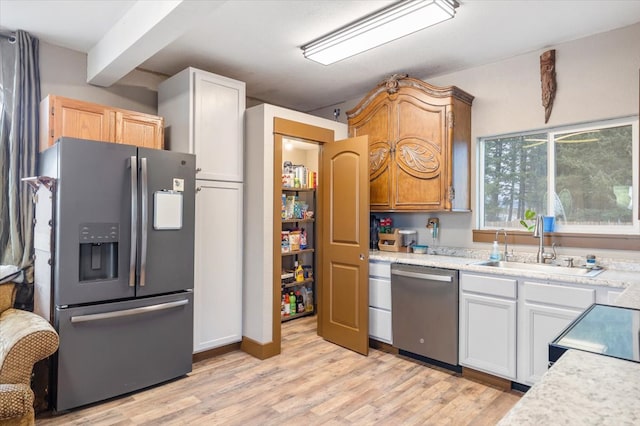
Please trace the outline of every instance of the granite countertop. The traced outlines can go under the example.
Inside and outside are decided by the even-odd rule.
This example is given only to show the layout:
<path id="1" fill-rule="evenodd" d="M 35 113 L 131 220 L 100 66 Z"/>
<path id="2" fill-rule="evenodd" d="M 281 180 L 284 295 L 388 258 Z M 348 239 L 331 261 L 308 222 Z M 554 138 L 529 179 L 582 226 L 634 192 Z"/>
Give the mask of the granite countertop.
<path id="1" fill-rule="evenodd" d="M 418 265 L 485 273 L 496 275 L 517 276 L 536 279 L 559 281 L 569 283 L 604 286 L 627 289 L 631 287 L 640 286 L 640 273 L 636 271 L 629 271 L 610 269 L 606 269 L 601 273 L 594 277 L 563 275 L 531 270 L 499 268 L 479 264 L 487 260 L 483 255 L 471 252 L 464 256 L 420 254 L 378 251 L 369 251 L 369 261 L 386 261 L 394 263 L 404 263 Z M 468 257 L 473 254 L 478 257 Z"/>
<path id="2" fill-rule="evenodd" d="M 640 363 L 597 354 L 569 349 L 521 399 L 498 424 L 503 426 L 510 425 L 545 425 L 552 424 L 575 425 L 640 425 Z M 503 275 L 512 275 L 574 283 L 615 287 L 624 289 L 613 304 L 624 307 L 640 309 L 640 273 L 636 270 L 625 270 L 607 269 L 595 277 L 576 277 L 521 270 L 506 270 L 478 265 L 484 258 L 469 256 L 426 255 L 377 251 L 371 251 L 369 259 L 373 261 L 385 261 L 438 267 Z"/>
<path id="3" fill-rule="evenodd" d="M 526 425 L 640 425 L 640 363 L 633 362 L 576 350 L 569 350 L 562 356 L 537 384 L 532 387 L 498 424 L 502 426 L 513 425 L 521 426 Z"/>
<path id="4" fill-rule="evenodd" d="M 565 352 L 543 376 L 541 380 L 532 387 L 498 424 L 503 426 L 510 425 L 529 425 L 552 424 L 577 425 L 640 425 L 640 363 L 578 350 L 570 349 Z M 619 296 L 614 304 L 623 307 L 640 309 L 640 285 L 632 284 Z"/>

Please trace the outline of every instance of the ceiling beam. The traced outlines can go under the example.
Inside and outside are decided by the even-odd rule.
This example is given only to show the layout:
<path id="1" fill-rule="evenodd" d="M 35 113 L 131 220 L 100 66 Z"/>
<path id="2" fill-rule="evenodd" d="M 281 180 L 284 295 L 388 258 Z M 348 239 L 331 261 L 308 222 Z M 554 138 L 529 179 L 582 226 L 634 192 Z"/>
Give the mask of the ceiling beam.
<path id="1" fill-rule="evenodd" d="M 87 62 L 87 83 L 108 88 L 149 58 L 191 29 L 204 22 L 213 10 L 226 2 L 222 1 L 179 0 L 154 1 L 138 0 L 126 13 L 102 38 L 99 42 L 89 50 Z"/>

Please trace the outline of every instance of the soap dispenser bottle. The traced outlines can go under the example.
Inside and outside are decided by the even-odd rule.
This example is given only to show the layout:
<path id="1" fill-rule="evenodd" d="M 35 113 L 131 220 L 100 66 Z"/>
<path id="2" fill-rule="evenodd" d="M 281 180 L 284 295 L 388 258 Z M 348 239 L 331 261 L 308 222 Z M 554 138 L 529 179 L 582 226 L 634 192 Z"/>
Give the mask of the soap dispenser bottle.
<path id="1" fill-rule="evenodd" d="M 489 259 L 492 261 L 500 261 L 501 259 L 500 249 L 499 246 L 498 241 L 494 241 L 493 244 Z"/>

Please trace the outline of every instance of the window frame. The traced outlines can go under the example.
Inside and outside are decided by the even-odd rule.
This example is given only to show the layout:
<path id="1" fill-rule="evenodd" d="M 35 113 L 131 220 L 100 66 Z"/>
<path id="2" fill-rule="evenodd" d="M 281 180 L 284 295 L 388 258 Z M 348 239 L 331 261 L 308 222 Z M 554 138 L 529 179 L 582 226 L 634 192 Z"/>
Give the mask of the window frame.
<path id="1" fill-rule="evenodd" d="M 609 237 L 622 236 L 640 236 L 640 177 L 639 173 L 640 161 L 639 121 L 637 116 L 627 116 L 616 118 L 540 129 L 479 137 L 476 152 L 477 156 L 476 209 L 477 214 L 475 219 L 474 241 L 484 241 L 484 238 L 477 239 L 475 234 L 482 235 L 488 232 L 495 232 L 496 228 L 484 226 L 485 208 L 485 195 L 484 191 L 485 169 L 485 151 L 486 141 L 501 138 L 546 134 L 547 140 L 547 210 L 553 205 L 554 191 L 549 191 L 552 187 L 555 191 L 556 168 L 555 137 L 559 134 L 588 131 L 630 125 L 632 129 L 632 224 L 627 226 L 600 226 L 560 225 L 554 235 L 567 235 L 574 239 L 582 235 L 605 235 Z M 508 228 L 509 233 L 516 233 L 520 232 L 513 228 Z M 531 233 L 527 231 L 523 231 L 524 236 Z M 547 215 L 549 211 L 537 213 Z"/>

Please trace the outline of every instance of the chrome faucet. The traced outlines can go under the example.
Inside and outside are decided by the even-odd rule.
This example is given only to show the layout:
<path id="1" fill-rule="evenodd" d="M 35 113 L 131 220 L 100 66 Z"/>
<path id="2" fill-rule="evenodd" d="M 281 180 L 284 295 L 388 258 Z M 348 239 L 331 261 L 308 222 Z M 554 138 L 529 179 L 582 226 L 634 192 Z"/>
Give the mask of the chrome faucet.
<path id="1" fill-rule="evenodd" d="M 539 215 L 536 220 L 536 221 L 533 233 L 533 237 L 539 238 L 539 246 L 537 254 L 537 263 L 546 263 L 549 261 L 556 259 L 555 244 L 552 244 L 553 253 L 545 253 L 544 242 L 544 231 L 543 216 Z"/>
<path id="2" fill-rule="evenodd" d="M 502 228 L 496 231 L 495 241 L 498 241 L 498 239 L 500 231 L 502 231 L 504 236 L 504 251 L 503 258 L 505 261 L 509 261 L 513 256 L 513 254 L 509 254 L 508 252 L 508 248 L 507 237 L 508 237 L 507 232 L 505 229 Z"/>

